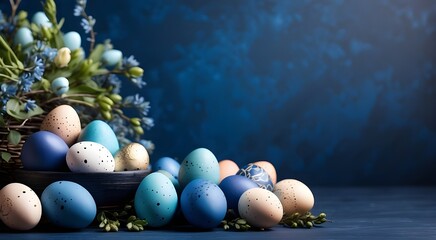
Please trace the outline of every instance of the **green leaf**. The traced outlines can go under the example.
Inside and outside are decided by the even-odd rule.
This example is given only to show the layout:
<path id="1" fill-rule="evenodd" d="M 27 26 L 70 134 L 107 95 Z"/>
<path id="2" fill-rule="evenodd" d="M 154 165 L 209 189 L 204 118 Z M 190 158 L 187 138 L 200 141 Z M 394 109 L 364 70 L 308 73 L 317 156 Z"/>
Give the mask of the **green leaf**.
<path id="1" fill-rule="evenodd" d="M 24 111 L 25 107 L 25 104 L 20 103 L 17 99 L 11 99 L 7 102 L 6 106 L 6 110 L 9 115 L 15 118 L 20 120 L 24 120 L 41 114 L 45 111 L 38 106 L 36 106 L 33 110 L 26 112 Z"/>
<path id="2" fill-rule="evenodd" d="M 69 89 L 68 94 L 93 94 L 97 95 L 97 94 L 105 92 L 105 89 L 101 88 L 100 89 L 97 85 L 93 85 L 96 84 L 97 83 L 93 82 L 94 84 L 90 83 L 85 85 L 82 85 L 75 87 Z M 90 82 L 92 82 L 91 80 Z"/>
<path id="3" fill-rule="evenodd" d="M 11 154 L 7 152 L 1 152 L 1 157 L 4 161 L 9 162 L 9 161 L 11 158 Z"/>
<path id="4" fill-rule="evenodd" d="M 18 131 L 12 130 L 11 130 L 8 135 L 8 140 L 9 144 L 16 145 L 21 141 L 21 135 Z"/>
<path id="5" fill-rule="evenodd" d="M 99 62 L 105 50 L 105 48 L 103 44 L 98 44 L 94 49 L 89 56 L 89 59 L 93 60 L 93 62 Z"/>

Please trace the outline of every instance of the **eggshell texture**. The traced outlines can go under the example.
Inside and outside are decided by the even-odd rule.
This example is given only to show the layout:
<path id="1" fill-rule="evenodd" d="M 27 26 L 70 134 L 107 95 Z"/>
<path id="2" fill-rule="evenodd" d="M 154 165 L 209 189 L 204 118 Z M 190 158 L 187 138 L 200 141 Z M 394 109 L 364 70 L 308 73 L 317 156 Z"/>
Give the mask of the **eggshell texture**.
<path id="1" fill-rule="evenodd" d="M 256 161 L 258 162 L 254 162 L 254 164 L 262 168 L 267 172 L 270 177 L 273 184 L 273 185 L 276 184 L 277 180 L 277 175 L 276 170 L 273 164 L 267 161 Z"/>
<path id="2" fill-rule="evenodd" d="M 116 136 L 114 132 L 108 124 L 100 120 L 94 120 L 87 125 L 81 132 L 78 138 L 78 141 L 89 141 L 99 143 L 106 147 L 111 153 L 114 156 L 119 149 L 119 144 Z"/>
<path id="3" fill-rule="evenodd" d="M 149 155 L 146 149 L 142 144 L 136 143 L 129 143 L 116 153 L 114 158 L 115 162 L 115 171 L 125 171 L 140 170 L 144 170 L 148 168 L 149 162 Z"/>
<path id="4" fill-rule="evenodd" d="M 206 180 L 200 179 L 195 179 L 186 186 L 181 195 L 181 199 L 180 203 L 182 212 L 188 222 L 196 227 L 207 229 L 215 227 L 223 220 L 227 211 L 227 205 L 225 196 L 221 189 L 216 184 Z"/>
<path id="5" fill-rule="evenodd" d="M 73 51 L 81 47 L 81 38 L 80 34 L 74 31 L 72 31 L 67 33 L 63 36 L 63 38 L 65 47 L 67 47 L 72 51 Z"/>
<path id="6" fill-rule="evenodd" d="M 232 175 L 235 175 L 238 171 L 240 169 L 236 163 L 231 160 L 221 160 L 223 161 L 219 161 L 220 175 L 220 177 L 219 182 L 220 182 L 225 178 Z"/>
<path id="7" fill-rule="evenodd" d="M 160 158 L 154 163 L 152 168 L 154 171 L 163 170 L 167 171 L 177 179 L 178 179 L 178 175 L 180 168 L 180 163 L 175 160 L 175 159 L 168 157 L 163 157 L 161 158 Z"/>
<path id="8" fill-rule="evenodd" d="M 216 184 L 219 182 L 219 165 L 217 160 L 214 154 L 209 150 L 205 148 L 198 148 L 189 153 L 183 161 L 180 167 L 178 178 L 180 184 L 182 188 L 188 184 L 191 181 L 195 179 L 201 179 L 208 180 Z"/>
<path id="9" fill-rule="evenodd" d="M 68 150 L 68 146 L 60 137 L 53 133 L 46 131 L 39 131 L 30 135 L 29 137 L 23 145 L 20 158 L 25 169 L 39 171 L 63 171 L 68 169 L 65 159 L 66 154 Z"/>
<path id="10" fill-rule="evenodd" d="M 274 226 L 278 224 L 281 220 L 283 216 L 283 208 L 281 203 L 277 196 L 273 193 L 265 189 L 259 188 L 253 188 L 248 190 L 242 194 L 239 200 L 238 207 L 239 213 L 242 218 L 246 219 L 249 224 L 255 227 L 264 228 L 269 228 Z"/>
<path id="11" fill-rule="evenodd" d="M 155 171 L 162 174 L 169 178 L 175 188 L 178 193 L 179 193 L 180 189 L 181 191 L 180 186 L 178 180 L 171 174 L 168 172 L 164 170 L 157 170 L 159 171 Z"/>
<path id="12" fill-rule="evenodd" d="M 237 173 L 237 175 L 241 175 L 246 177 L 252 180 L 258 184 L 260 188 L 266 189 L 272 191 L 273 189 L 273 184 L 271 179 L 267 172 L 262 168 L 252 163 L 250 163 L 241 168 Z"/>
<path id="13" fill-rule="evenodd" d="M 108 66 L 114 66 L 119 62 L 121 61 L 122 57 L 122 52 L 118 50 L 112 49 L 108 50 L 107 50 L 103 53 L 101 58 L 104 63 Z"/>
<path id="14" fill-rule="evenodd" d="M 53 224 L 61 227 L 77 229 L 89 226 L 95 218 L 97 210 L 96 204 L 92 196 L 85 188 L 78 184 L 70 181 L 57 181 L 47 186 L 41 195 L 41 201 L 42 203 L 44 216 Z"/>
<path id="15" fill-rule="evenodd" d="M 42 122 L 40 129 L 51 132 L 57 135 L 63 139 L 68 146 L 70 146 L 75 143 L 81 131 L 81 124 L 80 119 L 75 109 L 68 105 L 60 105 L 49 112 Z"/>
<path id="16" fill-rule="evenodd" d="M 66 155 L 66 161 L 69 168 L 72 172 L 113 172 L 115 167 L 115 162 L 110 152 L 103 145 L 93 142 L 85 141 L 83 142 L 79 142 L 70 147 Z"/>
<path id="17" fill-rule="evenodd" d="M 10 183 L 0 190 L 0 218 L 5 225 L 12 229 L 17 230 L 29 230 L 35 227 L 39 222 L 41 218 L 42 214 L 42 208 L 41 203 L 37 195 L 34 191 L 27 186 L 23 184 L 19 183 Z"/>
<path id="18" fill-rule="evenodd" d="M 238 210 L 238 203 L 241 196 L 246 190 L 253 188 L 258 188 L 259 186 L 253 181 L 243 176 L 239 175 L 231 175 L 233 176 L 229 176 L 222 180 L 219 186 L 224 193 L 227 201 L 227 205 L 228 209 L 233 209 L 237 214 Z"/>
<path id="19" fill-rule="evenodd" d="M 288 216 L 298 212 L 298 213 L 303 214 L 309 211 L 313 208 L 314 204 L 314 197 L 310 189 L 303 183 L 295 179 L 285 179 L 278 182 L 275 186 L 273 192 L 278 197 L 282 204 L 284 209 L 284 214 Z"/>
<path id="20" fill-rule="evenodd" d="M 148 226 L 155 227 L 160 227 L 169 223 L 176 211 L 178 202 L 178 198 L 176 190 L 169 178 L 161 173 L 156 172 L 148 175 L 142 180 L 136 192 L 134 202 L 136 212 L 139 218 L 147 220 Z"/>
<path id="21" fill-rule="evenodd" d="M 32 37 L 32 32 L 29 28 L 25 27 L 20 27 L 16 32 L 14 39 L 14 43 L 17 45 L 19 44 L 23 46 L 23 47 L 33 42 L 34 40 L 33 35 Z"/>

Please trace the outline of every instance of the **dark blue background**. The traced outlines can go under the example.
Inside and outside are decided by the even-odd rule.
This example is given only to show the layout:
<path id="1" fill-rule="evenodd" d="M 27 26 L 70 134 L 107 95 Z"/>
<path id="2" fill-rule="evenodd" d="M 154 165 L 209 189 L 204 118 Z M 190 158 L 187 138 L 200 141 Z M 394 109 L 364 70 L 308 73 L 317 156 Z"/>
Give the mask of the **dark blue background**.
<path id="1" fill-rule="evenodd" d="M 168 1 L 152 0 L 94 1 L 90 0 L 87 12 L 97 19 L 96 29 L 99 42 L 109 37 L 116 48 L 123 50 L 125 56 L 134 54 L 145 70 L 145 79 L 149 85 L 141 92 L 152 104 L 151 115 L 155 120 L 155 127 L 146 133 L 146 138 L 154 140 L 156 148 L 151 161 L 163 156 L 171 156 L 181 160 L 192 150 L 198 147 L 206 147 L 213 151 L 219 159 L 229 158 L 241 165 L 261 159 L 269 160 L 277 167 L 279 178 L 296 178 L 312 185 L 436 184 L 436 34 L 436 4 L 432 0 L 308 1 Z M 86 37 L 79 25 L 80 19 L 72 16 L 74 1 L 58 1 L 59 15 L 67 19 L 64 31 L 76 30 Z M 40 9 L 39 1 L 24 0 L 23 7 L 35 11 Z M 126 94 L 137 91 L 126 86 L 122 89 Z"/>

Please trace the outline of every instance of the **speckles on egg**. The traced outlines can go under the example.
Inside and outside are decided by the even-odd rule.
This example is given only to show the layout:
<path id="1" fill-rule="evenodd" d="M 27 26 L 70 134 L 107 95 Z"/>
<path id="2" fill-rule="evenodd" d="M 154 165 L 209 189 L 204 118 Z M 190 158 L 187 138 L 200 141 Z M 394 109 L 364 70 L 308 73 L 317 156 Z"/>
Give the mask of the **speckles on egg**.
<path id="1" fill-rule="evenodd" d="M 70 147 L 67 153 L 66 158 L 67 164 L 70 170 L 74 172 L 113 172 L 115 167 L 115 163 L 114 159 L 112 155 L 107 148 L 98 143 L 85 141 L 83 142 L 79 142 Z"/>
<path id="2" fill-rule="evenodd" d="M 49 131 L 57 135 L 63 139 L 68 146 L 73 145 L 76 141 L 81 131 L 81 126 L 80 119 L 75 109 L 68 105 L 60 105 L 49 112 L 42 122 L 40 129 L 43 130 Z"/>
<path id="3" fill-rule="evenodd" d="M 218 162 L 214 154 L 209 150 L 205 148 L 198 148 L 189 153 L 183 161 L 180 167 L 178 177 L 179 182 L 182 188 L 190 182 L 195 179 L 201 179 L 208 180 L 214 183 L 218 183 L 220 175 Z"/>
<path id="4" fill-rule="evenodd" d="M 309 211 L 313 208 L 314 202 L 314 197 L 310 189 L 303 183 L 295 179 L 285 179 L 278 182 L 275 186 L 273 192 L 279 199 L 282 203 L 284 210 L 284 214 L 289 216 L 293 214 L 299 212 L 297 213 L 303 214 Z"/>

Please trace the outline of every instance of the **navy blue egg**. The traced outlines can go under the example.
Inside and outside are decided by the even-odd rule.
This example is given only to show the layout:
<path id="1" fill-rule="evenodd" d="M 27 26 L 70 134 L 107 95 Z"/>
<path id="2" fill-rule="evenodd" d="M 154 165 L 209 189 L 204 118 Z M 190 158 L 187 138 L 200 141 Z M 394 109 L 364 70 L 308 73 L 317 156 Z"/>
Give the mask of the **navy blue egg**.
<path id="1" fill-rule="evenodd" d="M 257 183 L 259 187 L 271 191 L 273 190 L 273 184 L 271 179 L 268 173 L 262 168 L 252 163 L 249 163 L 239 170 L 236 174 L 237 175 L 241 175 Z"/>
<path id="2" fill-rule="evenodd" d="M 22 148 L 21 155 L 20 157 L 24 168 L 29 170 L 44 171 L 64 171 L 68 169 L 66 162 L 66 154 L 68 151 L 68 146 L 62 138 L 55 134 L 47 131 L 38 131 L 38 132 L 31 134 L 24 144 Z"/>
<path id="3" fill-rule="evenodd" d="M 180 204 L 182 212 L 187 221 L 194 226 L 199 228 L 208 229 L 216 227 L 225 217 L 227 210 L 227 202 L 224 194 L 220 188 L 215 184 L 207 180 L 199 179 L 195 179 L 186 186 L 182 192 L 180 200 Z"/>
<path id="4" fill-rule="evenodd" d="M 227 202 L 228 209 L 233 209 L 235 213 L 238 213 L 238 203 L 241 196 L 246 190 L 253 188 L 259 188 L 258 184 L 244 176 L 238 175 L 233 175 L 227 177 L 223 179 L 219 185 L 219 186 L 225 195 Z"/>
<path id="5" fill-rule="evenodd" d="M 177 179 L 180 167 L 180 163 L 175 160 L 175 159 L 168 157 L 163 157 L 159 159 L 153 164 L 153 171 L 164 170 L 171 174 L 173 177 Z"/>

